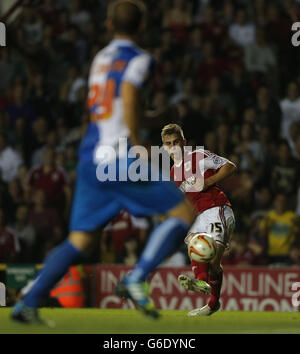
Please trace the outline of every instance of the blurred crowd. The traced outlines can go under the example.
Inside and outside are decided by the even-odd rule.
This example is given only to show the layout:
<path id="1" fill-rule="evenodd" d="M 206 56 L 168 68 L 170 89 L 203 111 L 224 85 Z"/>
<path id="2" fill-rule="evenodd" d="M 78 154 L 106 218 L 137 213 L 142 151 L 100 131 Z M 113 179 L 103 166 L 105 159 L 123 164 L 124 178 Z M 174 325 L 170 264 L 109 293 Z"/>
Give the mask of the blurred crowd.
<path id="1" fill-rule="evenodd" d="M 299 67 L 300 49 L 291 45 L 291 25 L 300 19 L 300 2 L 295 0 L 222 0 L 147 0 L 148 14 L 146 31 L 139 39 L 139 44 L 153 55 L 158 62 L 145 96 L 145 119 L 151 127 L 143 130 L 144 144 L 161 145 L 160 132 L 163 125 L 174 121 L 182 126 L 189 145 L 202 146 L 236 163 L 239 169 L 237 174 L 224 182 L 223 187 L 231 200 L 236 217 L 237 226 L 223 264 L 240 265 L 275 265 L 300 266 L 300 72 Z M 86 105 L 88 73 L 92 59 L 111 39 L 105 28 L 105 17 L 108 0 L 43 0 L 24 7 L 7 29 L 7 46 L 0 49 L 0 262 L 40 262 L 48 252 L 66 237 L 73 189 L 76 178 L 77 150 L 89 120 Z M 134 264 L 155 221 L 135 219 L 124 210 L 103 232 L 98 245 L 89 259 L 97 262 Z M 167 264 L 183 265 L 188 263 L 184 246 Z"/>

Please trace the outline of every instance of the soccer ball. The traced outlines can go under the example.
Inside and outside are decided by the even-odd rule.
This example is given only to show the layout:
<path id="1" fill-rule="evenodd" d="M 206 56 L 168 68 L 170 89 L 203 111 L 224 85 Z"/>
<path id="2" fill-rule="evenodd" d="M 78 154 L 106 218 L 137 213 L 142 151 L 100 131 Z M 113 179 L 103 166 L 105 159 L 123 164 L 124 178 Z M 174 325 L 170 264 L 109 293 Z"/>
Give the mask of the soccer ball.
<path id="1" fill-rule="evenodd" d="M 191 239 L 188 244 L 188 251 L 189 257 L 193 260 L 197 262 L 203 263 L 207 263 L 215 256 L 216 252 L 216 244 L 214 238 L 210 235 L 206 233 L 196 233 Z"/>

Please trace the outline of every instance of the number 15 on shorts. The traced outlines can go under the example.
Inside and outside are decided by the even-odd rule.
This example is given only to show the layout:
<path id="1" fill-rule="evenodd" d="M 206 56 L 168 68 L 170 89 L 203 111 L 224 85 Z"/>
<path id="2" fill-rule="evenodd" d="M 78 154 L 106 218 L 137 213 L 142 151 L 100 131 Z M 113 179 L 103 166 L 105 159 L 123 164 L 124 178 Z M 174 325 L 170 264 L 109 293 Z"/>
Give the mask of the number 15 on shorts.
<path id="1" fill-rule="evenodd" d="M 214 223 L 210 223 L 211 227 L 210 232 L 213 233 L 222 233 L 223 229 L 222 228 L 222 223 L 220 222 L 216 222 Z"/>

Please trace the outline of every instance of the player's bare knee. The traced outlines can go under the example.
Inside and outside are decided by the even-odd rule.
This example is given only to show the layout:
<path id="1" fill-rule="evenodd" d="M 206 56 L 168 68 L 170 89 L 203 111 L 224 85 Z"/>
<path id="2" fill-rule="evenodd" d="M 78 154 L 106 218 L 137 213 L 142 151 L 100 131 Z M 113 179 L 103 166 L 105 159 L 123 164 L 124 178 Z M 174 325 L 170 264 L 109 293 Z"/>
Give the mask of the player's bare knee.
<path id="1" fill-rule="evenodd" d="M 181 219 L 190 225 L 193 223 L 196 218 L 196 213 L 194 209 L 188 200 L 185 199 L 185 200 L 178 205 L 176 206 L 167 213 L 167 216 L 171 217 L 175 217 Z"/>
<path id="2" fill-rule="evenodd" d="M 84 232 L 78 231 L 72 231 L 69 236 L 69 240 L 73 245 L 73 246 L 82 251 L 84 251 L 91 245 L 93 241 L 93 237 L 92 234 Z"/>

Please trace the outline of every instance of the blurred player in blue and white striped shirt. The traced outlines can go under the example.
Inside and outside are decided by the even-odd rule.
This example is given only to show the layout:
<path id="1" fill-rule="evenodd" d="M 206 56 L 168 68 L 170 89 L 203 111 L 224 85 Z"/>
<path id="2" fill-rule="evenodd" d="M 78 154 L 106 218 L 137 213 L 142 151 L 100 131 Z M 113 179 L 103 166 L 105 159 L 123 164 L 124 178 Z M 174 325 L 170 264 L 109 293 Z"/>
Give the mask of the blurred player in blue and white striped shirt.
<path id="1" fill-rule="evenodd" d="M 128 171 L 130 163 L 135 160 L 127 157 L 127 151 L 133 146 L 141 145 L 140 134 L 141 115 L 140 110 L 140 93 L 148 79 L 154 64 L 153 58 L 134 43 L 144 26 L 145 8 L 141 0 L 118 0 L 109 7 L 107 26 L 114 34 L 114 38 L 109 45 L 97 54 L 92 64 L 89 81 L 88 105 L 90 112 L 90 123 L 79 152 L 80 159 L 77 174 L 77 180 L 70 224 L 70 233 L 68 239 L 51 253 L 45 261 L 45 265 L 31 288 L 15 306 L 12 315 L 13 319 L 24 322 L 38 321 L 37 308 L 41 299 L 67 271 L 68 267 L 79 259 L 81 255 L 92 243 L 94 239 L 93 232 L 104 226 L 124 208 L 137 217 L 158 214 L 166 215 L 165 221 L 158 225 L 149 235 L 148 242 L 137 264 L 129 275 L 124 278 L 116 287 L 116 293 L 121 296 L 132 299 L 138 309 L 153 318 L 158 317 L 158 313 L 146 289 L 146 279 L 151 272 L 181 244 L 195 217 L 191 205 L 172 181 L 128 181 L 112 180 L 100 182 L 97 173 L 97 168 L 103 164 L 103 152 L 110 148 L 118 153 L 105 157 L 105 162 L 115 164 L 117 178 L 123 173 L 122 168 Z M 119 154 L 119 138 L 128 139 L 125 153 Z"/>

